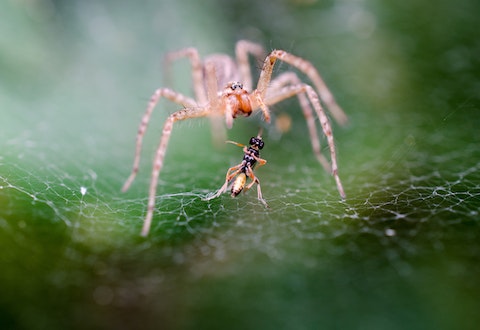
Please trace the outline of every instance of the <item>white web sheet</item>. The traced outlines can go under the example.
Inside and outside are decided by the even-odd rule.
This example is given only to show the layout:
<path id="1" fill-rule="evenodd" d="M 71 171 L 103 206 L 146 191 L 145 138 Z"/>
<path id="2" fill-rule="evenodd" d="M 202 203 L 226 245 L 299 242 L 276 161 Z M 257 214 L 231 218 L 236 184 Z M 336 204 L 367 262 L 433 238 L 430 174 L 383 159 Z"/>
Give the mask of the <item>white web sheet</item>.
<path id="1" fill-rule="evenodd" d="M 308 149 L 308 138 L 305 148 L 298 151 L 298 155 L 306 154 L 304 160 L 293 152 L 289 166 L 280 161 L 284 146 L 272 141 L 272 145 L 267 144 L 264 152 L 270 163 L 258 170 L 265 196 L 271 208 L 266 209 L 257 201 L 255 190 L 231 200 L 228 194 L 208 202 L 201 200 L 205 194 L 217 188 L 223 183 L 224 171 L 242 156 L 237 149 L 216 151 L 206 143 L 198 147 L 195 163 L 182 161 L 183 154 L 190 158 L 189 143 L 182 139 L 186 131 L 207 131 L 201 136 L 208 138 L 208 128 L 204 125 L 193 129 L 190 125 L 180 126 L 180 131 L 172 143 L 172 156 L 167 159 L 166 170 L 162 172 L 151 239 L 157 241 L 167 241 L 186 234 L 199 239 L 201 244 L 190 253 L 211 254 L 223 259 L 230 253 L 254 249 L 275 258 L 282 258 L 281 246 L 284 239 L 313 240 L 331 239 L 357 231 L 392 239 L 407 226 L 411 226 L 411 236 L 422 229 L 420 223 L 434 221 L 443 226 L 477 219 L 479 194 L 479 153 L 476 143 L 466 144 L 463 149 L 448 148 L 447 138 L 422 143 L 444 144 L 443 152 L 433 155 L 418 148 L 410 136 L 386 161 L 367 146 L 365 152 L 371 155 L 370 161 L 341 168 L 348 197 L 344 202 L 337 196 L 332 178 L 323 172 Z M 94 149 L 86 142 L 84 151 L 69 152 L 69 148 L 76 143 L 66 140 L 41 140 L 42 130 L 30 130 L 29 138 L 16 137 L 8 139 L 0 165 L 0 191 L 3 219 L 8 218 L 8 227 L 20 228 L 33 225 L 31 217 L 54 223 L 60 221 L 72 230 L 74 240 L 103 240 L 106 245 L 112 244 L 110 234 L 127 240 L 137 236 L 144 216 L 150 171 L 149 150 L 145 152 L 144 164 L 131 193 L 123 194 L 119 190 L 130 168 L 129 151 L 122 151 L 125 157 L 115 157 L 121 148 L 102 147 L 109 139 L 99 140 Z M 90 131 L 82 140 L 88 141 L 93 137 Z M 201 167 L 208 161 L 212 167 Z M 109 150 L 109 157 L 105 157 L 104 150 Z M 22 213 L 28 217 L 19 218 Z"/>

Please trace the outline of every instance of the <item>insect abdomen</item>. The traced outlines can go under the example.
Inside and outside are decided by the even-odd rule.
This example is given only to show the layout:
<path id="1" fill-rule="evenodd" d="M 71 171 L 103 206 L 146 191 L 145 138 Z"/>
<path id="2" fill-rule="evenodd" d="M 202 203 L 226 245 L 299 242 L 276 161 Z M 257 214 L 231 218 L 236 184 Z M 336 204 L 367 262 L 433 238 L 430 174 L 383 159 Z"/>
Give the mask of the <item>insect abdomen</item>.
<path id="1" fill-rule="evenodd" d="M 245 173 L 240 173 L 237 177 L 232 185 L 231 190 L 231 196 L 234 197 L 238 196 L 242 191 L 245 185 L 246 181 L 247 178 Z"/>

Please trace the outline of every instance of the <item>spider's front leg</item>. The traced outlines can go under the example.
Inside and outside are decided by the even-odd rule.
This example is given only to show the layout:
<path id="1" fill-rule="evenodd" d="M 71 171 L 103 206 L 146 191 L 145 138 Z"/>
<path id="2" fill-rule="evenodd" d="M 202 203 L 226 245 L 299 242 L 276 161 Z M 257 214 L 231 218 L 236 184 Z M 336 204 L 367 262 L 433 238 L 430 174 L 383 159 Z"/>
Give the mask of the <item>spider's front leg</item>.
<path id="1" fill-rule="evenodd" d="M 170 115 L 165 122 L 163 128 L 159 146 L 156 150 L 150 184 L 148 201 L 147 212 L 141 234 L 143 236 L 147 236 L 149 232 L 153 215 L 155 205 L 156 191 L 160 172 L 163 166 L 164 157 L 167 150 L 168 144 L 173 128 L 173 124 L 177 121 L 193 118 L 205 117 L 210 114 L 210 108 L 186 108 L 178 111 Z"/>
<path id="2" fill-rule="evenodd" d="M 241 40 L 237 42 L 235 49 L 236 56 L 238 69 L 243 83 L 246 90 L 250 91 L 253 88 L 252 83 L 252 74 L 248 57 L 249 54 L 253 55 L 255 59 L 260 63 L 265 59 L 266 52 L 262 46 L 258 44 L 245 40 Z"/>
<path id="3" fill-rule="evenodd" d="M 182 49 L 175 51 L 167 53 L 164 58 L 164 63 L 163 63 L 165 79 L 165 83 L 170 84 L 172 79 L 171 78 L 171 74 L 172 62 L 184 57 L 188 58 L 190 62 L 193 86 L 195 97 L 198 103 L 203 106 L 207 103 L 207 97 L 203 82 L 204 79 L 203 74 L 204 67 L 197 49 L 192 47 Z"/>
<path id="4" fill-rule="evenodd" d="M 261 93 L 261 97 L 264 98 L 270 83 L 274 66 L 277 60 L 280 60 L 289 64 L 304 73 L 313 83 L 321 99 L 327 106 L 335 120 L 342 125 L 346 124 L 348 120 L 347 116 L 335 100 L 332 93 L 330 91 L 317 70 L 312 63 L 302 58 L 282 50 L 274 50 L 266 57 L 257 86 L 257 90 Z"/>
<path id="5" fill-rule="evenodd" d="M 328 164 L 322 164 L 326 161 L 323 156 L 319 157 L 317 153 L 317 158 L 324 167 L 329 170 L 335 179 L 338 191 L 342 198 L 346 196 L 338 173 L 338 169 L 334 139 L 330 123 L 320 103 L 318 95 L 311 85 L 303 84 L 298 85 L 292 85 L 283 87 L 273 96 L 266 101 L 269 105 L 272 102 L 278 102 L 296 95 L 301 95 L 306 94 L 310 103 L 313 107 L 320 122 L 323 131 L 327 139 L 327 141 L 330 151 L 331 166 Z M 312 145 L 314 148 L 315 153 L 319 152 L 316 141 L 313 139 L 318 137 L 310 131 L 311 135 Z"/>
<path id="6" fill-rule="evenodd" d="M 327 172 L 331 172 L 331 167 L 327 159 L 322 155 L 321 151 L 320 140 L 318 134 L 312 109 L 305 93 L 301 92 L 295 93 L 294 86 L 303 85 L 296 73 L 292 71 L 288 71 L 278 76 L 272 80 L 266 96 L 267 100 L 264 102 L 268 105 L 277 103 L 287 98 L 297 95 L 298 100 L 305 118 L 310 135 L 310 138 L 313 151 L 319 162 Z"/>
<path id="7" fill-rule="evenodd" d="M 135 154 L 133 166 L 132 171 L 122 188 L 123 193 L 128 190 L 135 178 L 137 173 L 138 173 L 143 139 L 149 124 L 150 118 L 155 107 L 162 97 L 163 97 L 175 103 L 183 105 L 188 108 L 192 108 L 196 107 L 196 102 L 192 99 L 187 97 L 168 88 L 158 88 L 151 97 L 146 110 L 143 116 L 137 133 Z"/>

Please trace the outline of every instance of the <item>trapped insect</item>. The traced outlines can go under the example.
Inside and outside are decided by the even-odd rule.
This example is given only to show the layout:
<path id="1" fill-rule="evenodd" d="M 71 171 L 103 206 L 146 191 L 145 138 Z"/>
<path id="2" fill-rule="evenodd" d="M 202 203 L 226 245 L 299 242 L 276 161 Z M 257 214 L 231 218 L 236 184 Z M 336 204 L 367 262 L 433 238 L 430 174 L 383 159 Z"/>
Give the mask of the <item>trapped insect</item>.
<path id="1" fill-rule="evenodd" d="M 191 98 L 168 88 L 159 88 L 152 95 L 142 119 L 137 133 L 135 154 L 132 172 L 122 187 L 122 191 L 128 190 L 138 172 L 142 142 L 154 108 L 162 97 L 182 106 L 183 108 L 169 115 L 164 124 L 159 145 L 156 150 L 150 182 L 147 212 L 141 234 L 146 237 L 150 228 L 155 205 L 156 189 L 174 122 L 207 116 L 215 118 L 223 116 L 228 128 L 232 127 L 234 119 L 239 116 L 250 116 L 254 111 L 261 110 L 265 122 L 270 123 L 270 112 L 268 107 L 289 98 L 297 96 L 307 124 L 313 151 L 319 162 L 335 179 L 340 196 L 344 199 L 345 195 L 338 173 L 335 145 L 330 123 L 320 103 L 319 98 L 325 103 L 334 119 L 341 124 L 346 123 L 347 117 L 337 103 L 316 69 L 309 61 L 282 50 L 273 50 L 266 57 L 264 49 L 260 45 L 247 41 L 238 41 L 235 50 L 235 59 L 225 54 L 213 54 L 201 59 L 196 48 L 186 48 L 166 55 L 166 68 L 175 60 L 186 57 L 190 60 L 193 86 L 195 98 Z M 302 82 L 294 71 L 288 71 L 272 78 L 274 66 L 277 61 L 285 62 L 308 77 L 314 86 Z M 331 165 L 321 153 L 320 143 L 315 122 L 314 111 L 319 120 L 329 146 Z M 264 63 L 255 89 L 253 89 L 252 75 L 249 64 L 249 54 Z"/>
<path id="2" fill-rule="evenodd" d="M 205 198 L 205 200 L 209 200 L 218 197 L 227 190 L 229 183 L 233 181 L 231 188 L 231 196 L 234 197 L 238 196 L 243 191 L 248 191 L 256 182 L 257 186 L 257 195 L 259 200 L 263 203 L 265 207 L 269 207 L 263 197 L 261 191 L 260 183 L 259 179 L 255 176 L 253 170 L 256 164 L 259 166 L 265 165 L 267 161 L 261 158 L 260 157 L 260 151 L 264 146 L 264 142 L 261 137 L 261 131 L 256 137 L 251 137 L 248 149 L 245 145 L 232 141 L 225 141 L 243 148 L 244 155 L 241 163 L 228 169 L 224 185 L 214 194 Z M 251 179 L 251 183 L 246 186 L 247 177 Z"/>

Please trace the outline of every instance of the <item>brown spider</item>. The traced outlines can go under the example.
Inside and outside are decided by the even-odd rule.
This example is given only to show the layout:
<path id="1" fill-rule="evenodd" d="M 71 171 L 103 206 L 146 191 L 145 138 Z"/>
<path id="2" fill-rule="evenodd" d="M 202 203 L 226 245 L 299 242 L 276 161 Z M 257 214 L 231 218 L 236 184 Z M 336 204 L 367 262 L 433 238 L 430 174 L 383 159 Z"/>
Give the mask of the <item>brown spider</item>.
<path id="1" fill-rule="evenodd" d="M 257 44 L 247 41 L 240 41 L 235 45 L 236 60 L 225 54 L 213 54 L 201 60 L 196 48 L 188 48 L 167 54 L 166 59 L 167 67 L 171 61 L 185 57 L 189 58 L 192 68 L 192 77 L 195 100 L 168 88 L 160 88 L 155 91 L 150 100 L 139 127 L 136 140 L 136 149 L 132 172 L 123 186 L 122 191 L 128 190 L 138 171 L 143 137 L 147 128 L 153 109 L 162 97 L 182 106 L 184 108 L 169 115 L 164 124 L 159 146 L 156 151 L 151 176 L 147 212 L 142 231 L 143 237 L 148 234 L 154 210 L 157 185 L 174 122 L 187 119 L 223 115 L 228 128 L 232 127 L 233 119 L 239 116 L 250 116 L 252 112 L 261 109 L 265 121 L 270 123 L 270 112 L 268 106 L 275 104 L 293 96 L 297 96 L 308 126 L 313 151 L 321 165 L 334 176 L 341 198 L 345 195 L 338 173 L 334 139 L 329 121 L 320 103 L 318 95 L 327 106 L 335 120 L 342 124 L 346 123 L 347 117 L 335 101 L 333 96 L 321 78 L 315 67 L 308 61 L 282 50 L 274 50 L 265 57 L 265 50 Z M 294 71 L 290 71 L 283 73 L 272 79 L 274 65 L 277 60 L 285 62 L 303 73 L 312 81 L 315 88 L 302 82 Z M 320 121 L 329 146 L 331 163 L 322 155 L 312 107 Z M 252 89 L 252 79 L 248 57 L 249 53 L 258 59 L 264 59 L 262 68 L 256 89 Z"/>

